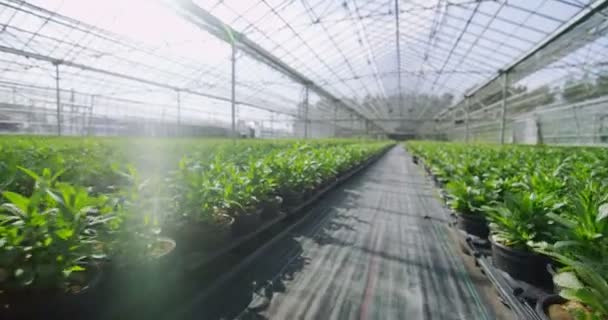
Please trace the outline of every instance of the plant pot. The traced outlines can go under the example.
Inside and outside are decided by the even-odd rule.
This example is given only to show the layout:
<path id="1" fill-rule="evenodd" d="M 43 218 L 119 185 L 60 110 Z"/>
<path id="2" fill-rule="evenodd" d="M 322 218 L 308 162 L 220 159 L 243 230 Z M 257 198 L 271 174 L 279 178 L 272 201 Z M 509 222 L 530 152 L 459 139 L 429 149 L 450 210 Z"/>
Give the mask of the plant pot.
<path id="1" fill-rule="evenodd" d="M 492 260 L 495 266 L 509 274 L 513 278 L 527 283 L 536 287 L 551 291 L 553 290 L 553 285 L 552 276 L 546 268 L 552 261 L 549 257 L 532 252 L 511 248 L 496 242 L 490 236 L 492 252 Z"/>
<path id="2" fill-rule="evenodd" d="M 175 251 L 182 253 L 197 251 L 205 251 L 214 250 L 222 246 L 226 243 L 230 241 L 231 228 L 235 219 L 226 215 L 224 220 L 213 223 L 190 221 L 175 225 L 169 226 L 163 229 L 165 235 L 173 239 L 176 243 Z"/>
<path id="3" fill-rule="evenodd" d="M 281 197 L 277 196 L 266 201 L 262 204 L 261 209 L 260 218 L 263 220 L 270 220 L 276 218 L 279 214 L 283 200 Z"/>
<path id="4" fill-rule="evenodd" d="M 425 166 L 424 168 L 426 172 L 428 175 L 432 175 L 432 172 L 430 167 L 429 166 Z"/>
<path id="5" fill-rule="evenodd" d="M 436 175 L 432 175 L 432 177 L 435 187 L 440 189 L 443 188 L 443 183 Z"/>
<path id="6" fill-rule="evenodd" d="M 282 202 L 283 208 L 285 208 L 294 207 L 302 203 L 304 199 L 304 194 L 300 193 L 299 193 L 287 192 L 289 193 L 284 193 L 282 194 L 283 200 L 283 204 Z"/>
<path id="7" fill-rule="evenodd" d="M 535 310 L 540 319 L 545 320 L 554 320 L 550 318 L 548 310 L 551 305 L 559 304 L 560 305 L 566 302 L 567 300 L 558 295 L 546 295 L 537 300 L 536 307 L 535 305 Z"/>
<path id="8" fill-rule="evenodd" d="M 310 199 L 317 194 L 318 190 L 321 190 L 314 187 L 309 187 L 311 188 L 307 188 L 304 192 L 304 195 L 303 200 L 307 200 Z"/>
<path id="9" fill-rule="evenodd" d="M 488 223 L 485 217 L 480 215 L 464 214 L 456 213 L 457 224 L 458 228 L 464 231 L 469 234 L 477 237 L 483 239 L 487 239 L 489 234 L 489 230 Z"/>
<path id="10" fill-rule="evenodd" d="M 232 237 L 240 237 L 253 232 L 259 228 L 261 224 L 260 213 L 242 213 L 235 217 L 234 222 L 231 227 Z"/>
<path id="11" fill-rule="evenodd" d="M 38 290 L 34 289 L 29 289 L 14 291 L 6 291 L 0 294 L 0 302 L 2 306 L 0 309 L 0 319 L 60 319 L 73 316 L 96 306 L 96 291 L 101 282 L 104 277 L 104 273 L 101 267 L 96 264 L 91 264 L 89 268 L 86 285 L 82 286 L 78 291 L 66 292 L 60 289 L 51 288 Z"/>
<path id="12" fill-rule="evenodd" d="M 174 252 L 177 245 L 174 240 L 166 237 L 160 237 L 154 245 L 153 252 L 151 253 L 151 257 L 156 260 L 163 260 L 170 259 L 170 255 Z"/>

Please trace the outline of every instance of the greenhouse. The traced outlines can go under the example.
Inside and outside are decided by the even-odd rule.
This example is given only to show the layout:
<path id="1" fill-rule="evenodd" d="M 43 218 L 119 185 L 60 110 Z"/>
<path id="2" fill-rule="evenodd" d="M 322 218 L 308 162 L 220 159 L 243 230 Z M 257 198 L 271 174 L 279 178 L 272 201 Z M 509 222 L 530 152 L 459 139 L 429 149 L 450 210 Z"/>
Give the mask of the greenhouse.
<path id="1" fill-rule="evenodd" d="M 0 319 L 435 319 L 608 320 L 608 4 L 608 0 L 107 0 L 0 0 Z"/>

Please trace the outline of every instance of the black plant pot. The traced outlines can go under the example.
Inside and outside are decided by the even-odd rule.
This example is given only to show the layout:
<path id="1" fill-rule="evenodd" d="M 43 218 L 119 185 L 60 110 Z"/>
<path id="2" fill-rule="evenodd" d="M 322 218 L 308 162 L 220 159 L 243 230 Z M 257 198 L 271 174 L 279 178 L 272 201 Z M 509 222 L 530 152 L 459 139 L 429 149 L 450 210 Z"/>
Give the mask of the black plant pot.
<path id="1" fill-rule="evenodd" d="M 432 175 L 432 172 L 430 167 L 429 166 L 425 166 L 425 170 L 428 175 Z"/>
<path id="2" fill-rule="evenodd" d="M 443 183 L 437 176 L 433 175 L 432 177 L 435 187 L 439 188 L 439 189 L 443 188 Z"/>
<path id="3" fill-rule="evenodd" d="M 292 192 L 288 193 L 282 194 L 283 199 L 283 203 L 282 204 L 284 208 L 293 207 L 297 206 L 298 205 L 303 202 L 304 198 L 304 194 L 302 193 L 290 193 Z"/>
<path id="4" fill-rule="evenodd" d="M 281 206 L 283 201 L 282 198 L 277 196 L 263 203 L 261 207 L 261 211 L 260 216 L 262 220 L 270 220 L 276 218 L 279 214 Z"/>
<path id="5" fill-rule="evenodd" d="M 495 266 L 509 274 L 513 278 L 522 281 L 539 288 L 552 291 L 553 287 L 552 275 L 548 271 L 547 266 L 553 262 L 549 257 L 535 253 L 507 247 L 494 241 L 490 237 L 492 250 L 492 260 Z"/>
<path id="6" fill-rule="evenodd" d="M 535 310 L 540 319 L 545 320 L 551 320 L 548 313 L 548 309 L 551 305 L 558 304 L 564 304 L 567 300 L 558 295 L 554 294 L 552 295 L 546 295 L 537 300 L 536 307 L 535 305 Z"/>
<path id="7" fill-rule="evenodd" d="M 83 290 L 77 293 L 65 293 L 58 290 L 51 289 L 45 290 L 27 290 L 16 292 L 5 292 L 0 295 L 0 303 L 2 303 L 2 308 L 0 308 L 0 319 L 64 319 L 75 314 L 81 314 L 88 309 L 96 306 L 98 290 L 100 284 L 105 277 L 102 268 L 97 265 L 90 266 L 92 272 L 92 276 L 87 285 Z"/>
<path id="8" fill-rule="evenodd" d="M 457 224 L 458 228 L 464 231 L 469 234 L 477 237 L 483 239 L 487 239 L 489 234 L 489 230 L 488 223 L 485 217 L 480 215 L 462 214 L 456 214 Z"/>
<path id="9" fill-rule="evenodd" d="M 230 241 L 231 229 L 235 219 L 226 217 L 228 221 L 224 224 L 209 224 L 192 221 L 188 221 L 177 225 L 164 226 L 162 234 L 174 240 L 177 244 L 176 250 L 179 255 L 199 251 L 206 251 L 218 249 Z"/>
<path id="10" fill-rule="evenodd" d="M 259 213 L 244 213 L 235 217 L 234 223 L 232 225 L 232 237 L 239 237 L 253 232 L 259 228 L 261 224 L 261 221 Z"/>

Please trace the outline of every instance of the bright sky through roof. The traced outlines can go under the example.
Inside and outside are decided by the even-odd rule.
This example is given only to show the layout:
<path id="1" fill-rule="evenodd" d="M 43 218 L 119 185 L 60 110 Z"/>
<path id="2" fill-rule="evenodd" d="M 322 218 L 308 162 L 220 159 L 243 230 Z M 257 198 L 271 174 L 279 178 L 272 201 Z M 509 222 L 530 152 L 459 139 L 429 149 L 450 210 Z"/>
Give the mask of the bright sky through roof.
<path id="1" fill-rule="evenodd" d="M 398 93 L 397 80 L 400 72 L 403 93 L 452 94 L 458 98 L 469 89 L 495 75 L 497 71 L 525 53 L 588 5 L 590 0 L 511 0 L 507 1 L 433 0 L 399 1 L 400 24 L 399 33 L 400 52 L 396 49 L 395 1 L 264 0 L 249 1 L 235 0 L 203 0 L 194 2 L 339 98 L 352 104 L 369 117 L 389 117 L 386 102 L 368 108 L 360 103 L 368 96 L 387 97 Z M 7 0 L 12 6 L 0 12 L 0 21 L 7 27 L 0 38 L 4 46 L 75 62 L 99 69 L 128 75 L 221 98 L 217 99 L 185 94 L 181 97 L 186 115 L 194 119 L 208 119 L 212 114 L 226 121 L 230 111 L 230 46 L 175 13 L 172 6 L 178 0 L 33 0 L 27 2 L 48 10 L 48 17 L 32 15 L 22 1 Z M 269 119 L 271 114 L 245 106 L 246 104 L 296 115 L 304 95 L 304 86 L 249 56 L 239 52 L 237 63 L 237 99 L 241 118 Z M 61 87 L 90 93 L 165 105 L 150 109 L 157 116 L 175 118 L 176 92 L 62 65 Z M 6 61 L 3 71 L 5 81 L 22 82 L 53 88 L 54 68 L 47 63 L 3 54 Z M 533 76 L 527 83 L 533 87 L 549 83 L 564 74 L 559 72 L 546 72 Z M 416 113 L 412 117 L 419 118 L 435 112 L 409 105 Z M 333 106 L 318 107 L 319 117 L 331 117 Z M 588 59 L 601 59 L 603 55 L 593 54 L 597 49 L 585 48 Z M 567 61 L 579 61 L 584 57 L 576 50 Z M 76 21 L 67 21 L 54 17 L 53 11 Z M 321 101 L 316 92 L 311 92 L 310 103 Z M 79 25 L 77 21 L 105 31 Z M 398 53 L 402 64 L 396 65 Z"/>

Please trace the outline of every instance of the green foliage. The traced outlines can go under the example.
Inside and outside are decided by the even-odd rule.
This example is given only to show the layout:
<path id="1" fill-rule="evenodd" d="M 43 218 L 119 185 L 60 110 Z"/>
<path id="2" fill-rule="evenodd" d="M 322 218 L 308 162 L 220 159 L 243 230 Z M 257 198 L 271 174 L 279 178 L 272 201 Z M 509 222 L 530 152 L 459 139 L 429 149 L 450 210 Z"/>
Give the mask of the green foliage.
<path id="1" fill-rule="evenodd" d="M 2 276 L 0 282 L 3 288 L 13 290 L 25 287 L 46 288 L 67 288 L 74 280 L 73 273 L 82 272 L 94 261 L 105 257 L 106 253 L 103 243 L 103 237 L 110 228 L 109 222 L 115 218 L 113 214 L 107 197 L 103 196 L 96 197 L 89 194 L 85 188 L 77 187 L 57 181 L 59 174 L 52 175 L 50 170 L 45 169 L 40 176 L 32 171 L 22 168 L 23 172 L 35 180 L 35 185 L 32 194 L 28 196 L 5 190 L 2 195 L 7 201 L 0 206 L 0 266 Z"/>
<path id="2" fill-rule="evenodd" d="M 88 139 L 46 137 L 4 137 L 0 143 L 0 287 L 13 290 L 34 289 L 61 289 L 81 280 L 87 269 L 101 259 L 124 266 L 130 266 L 150 262 L 161 239 L 163 227 L 199 223 L 219 227 L 242 214 L 253 214 L 266 203 L 281 204 L 279 195 L 304 194 L 328 182 L 374 155 L 390 143 L 359 140 L 311 140 L 304 142 L 292 140 L 270 141 L 251 140 L 235 142 L 231 140 L 98 138 Z"/>
<path id="3" fill-rule="evenodd" d="M 504 197 L 504 202 L 491 207 L 484 205 L 484 209 L 487 214 L 489 221 L 491 221 L 490 227 L 495 241 L 497 241 L 507 246 L 527 250 L 529 245 L 533 244 L 540 241 L 550 241 L 553 236 L 551 229 L 551 224 L 547 215 L 559 208 L 554 203 L 550 195 L 545 195 L 534 193 L 520 192 L 518 193 L 507 193 Z"/>
<path id="4" fill-rule="evenodd" d="M 487 180 L 482 182 L 480 178 L 474 175 L 471 179 L 451 181 L 446 185 L 446 189 L 448 192 L 448 205 L 459 214 L 470 214 L 483 215 L 482 206 L 494 202 L 497 197 L 497 192 L 498 188 L 493 180 Z"/>
<path id="5" fill-rule="evenodd" d="M 573 311 L 577 319 L 593 319 L 602 320 L 607 318 L 608 285 L 608 192 L 608 150 L 604 148 L 560 147 L 506 146 L 420 142 L 409 142 L 406 147 L 445 181 L 451 204 L 456 211 L 463 213 L 485 214 L 488 218 L 494 239 L 508 246 L 526 250 L 533 250 L 552 257 L 562 265 L 554 280 L 564 298 L 582 303 L 584 307 Z"/>

